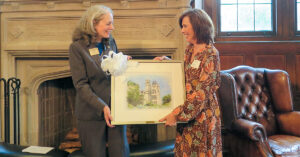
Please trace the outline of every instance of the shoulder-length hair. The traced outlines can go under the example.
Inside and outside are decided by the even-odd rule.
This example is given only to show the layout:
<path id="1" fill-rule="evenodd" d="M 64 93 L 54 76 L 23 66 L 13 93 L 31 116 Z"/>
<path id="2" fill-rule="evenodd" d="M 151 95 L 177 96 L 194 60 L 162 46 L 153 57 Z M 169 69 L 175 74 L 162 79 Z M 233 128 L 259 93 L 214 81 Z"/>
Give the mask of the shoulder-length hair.
<path id="1" fill-rule="evenodd" d="M 208 14 L 203 10 L 199 9 L 189 9 L 182 14 L 179 19 L 179 24 L 182 29 L 182 22 L 184 17 L 189 17 L 190 22 L 194 31 L 196 39 L 198 44 L 200 43 L 204 43 L 209 44 L 211 41 L 213 44 L 214 40 L 214 26 L 212 21 Z"/>
<path id="2" fill-rule="evenodd" d="M 113 11 L 110 8 L 103 5 L 96 5 L 92 6 L 84 13 L 79 22 L 73 33 L 72 40 L 73 42 L 79 40 L 84 40 L 87 46 L 91 44 L 96 42 L 97 33 L 94 26 L 100 22 L 104 17 L 105 14 L 110 13 L 113 15 Z"/>

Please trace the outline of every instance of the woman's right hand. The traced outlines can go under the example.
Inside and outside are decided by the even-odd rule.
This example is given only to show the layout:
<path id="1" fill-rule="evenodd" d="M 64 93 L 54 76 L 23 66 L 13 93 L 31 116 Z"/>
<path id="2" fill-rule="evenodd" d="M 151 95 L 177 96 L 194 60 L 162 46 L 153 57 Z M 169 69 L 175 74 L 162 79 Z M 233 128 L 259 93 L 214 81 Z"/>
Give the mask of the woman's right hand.
<path id="1" fill-rule="evenodd" d="M 171 59 L 166 56 L 161 56 L 160 57 L 156 57 L 152 60 L 162 61 L 163 60 L 169 60 Z"/>
<path id="2" fill-rule="evenodd" d="M 106 105 L 103 109 L 105 121 L 106 121 L 107 126 L 111 127 L 111 128 L 115 126 L 111 124 L 111 122 L 113 119 L 110 112 L 110 108 L 107 106 Z"/>

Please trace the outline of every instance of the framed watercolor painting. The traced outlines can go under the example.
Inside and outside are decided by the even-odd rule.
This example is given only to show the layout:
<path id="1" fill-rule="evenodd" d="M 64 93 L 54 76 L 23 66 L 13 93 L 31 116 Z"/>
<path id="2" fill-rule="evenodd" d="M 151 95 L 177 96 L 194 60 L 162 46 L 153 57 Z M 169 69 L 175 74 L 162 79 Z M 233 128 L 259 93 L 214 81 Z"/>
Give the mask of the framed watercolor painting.
<path id="1" fill-rule="evenodd" d="M 111 101 L 111 108 L 113 120 L 111 123 L 114 125 L 131 124 L 148 124 L 161 123 L 157 121 L 169 113 L 176 107 L 184 103 L 185 97 L 185 91 L 183 65 L 183 61 L 174 61 L 170 60 L 166 61 L 139 60 L 139 61 L 130 60 L 128 64 L 129 65 L 125 73 L 119 76 L 112 76 Z"/>

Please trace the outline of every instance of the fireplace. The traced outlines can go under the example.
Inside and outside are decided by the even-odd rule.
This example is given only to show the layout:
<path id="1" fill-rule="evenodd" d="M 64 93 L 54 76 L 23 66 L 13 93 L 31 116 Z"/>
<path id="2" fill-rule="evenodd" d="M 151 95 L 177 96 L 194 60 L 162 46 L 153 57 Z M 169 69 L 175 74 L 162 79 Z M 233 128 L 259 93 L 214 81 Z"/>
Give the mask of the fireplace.
<path id="1" fill-rule="evenodd" d="M 46 81 L 42 83 L 38 89 L 39 109 L 39 144 L 43 146 L 51 146 L 58 147 L 64 139 L 66 134 L 71 130 L 76 127 L 76 120 L 74 114 L 75 102 L 75 98 L 76 92 L 74 86 L 73 87 L 71 76 L 66 78 L 58 79 Z"/>
<path id="2" fill-rule="evenodd" d="M 20 137 L 21 145 L 56 145 L 55 141 L 60 139 L 64 131 L 58 131 L 54 133 L 57 137 L 46 135 L 48 129 L 56 130 L 56 126 L 64 124 L 65 130 L 69 129 L 75 124 L 71 117 L 61 120 L 61 123 L 54 124 L 50 121 L 58 121 L 59 114 L 51 114 L 61 109 L 51 106 L 56 101 L 60 101 L 71 102 L 64 107 L 66 115 L 71 115 L 72 101 L 67 97 L 74 94 L 73 88 L 65 86 L 61 89 L 47 93 L 48 88 L 60 86 L 62 81 L 70 82 L 70 73 L 68 59 L 68 48 L 71 42 L 71 34 L 84 10 L 90 6 L 96 4 L 101 4 L 106 5 L 112 8 L 114 12 L 114 23 L 115 29 L 113 33 L 120 51 L 137 58 L 145 57 L 152 58 L 153 56 L 166 55 L 176 59 L 182 59 L 185 45 L 186 45 L 180 32 L 177 20 L 179 15 L 189 6 L 189 0 L 105 0 L 101 1 L 83 0 L 58 1 L 40 0 L 17 0 L 15 1 L 4 1 L 0 3 L 1 23 L 1 77 L 5 78 L 14 77 L 18 77 L 22 82 L 20 92 Z M 174 138 L 174 133 L 165 128 L 163 125 L 157 125 L 156 141 L 161 141 Z M 51 92 L 56 93 L 64 93 L 66 97 L 52 96 L 53 100 L 47 99 Z M 3 117 L 1 117 L 1 141 L 3 141 L 4 135 Z M 1 116 L 4 115 L 3 105 L 1 107 Z M 44 119 L 40 117 L 41 113 L 46 115 Z M 48 126 L 44 125 L 42 122 L 49 122 Z M 69 121 L 68 126 L 62 121 Z M 10 140 L 13 141 L 12 132 Z M 39 96 L 46 98 L 42 100 Z"/>
<path id="3" fill-rule="evenodd" d="M 38 95 L 38 103 L 39 113 L 38 117 L 39 121 L 39 141 L 39 145 L 43 146 L 47 146 L 58 147 L 66 151 L 71 152 L 80 149 L 81 145 L 79 140 L 79 136 L 76 127 L 76 119 L 74 115 L 76 90 L 73 85 L 71 76 L 65 78 L 50 80 L 46 81 L 40 84 L 37 91 Z M 127 135 L 128 143 L 132 145 L 143 144 L 147 144 L 154 143 L 158 141 L 157 136 L 158 131 L 157 129 L 157 125 L 153 124 L 151 125 L 127 125 Z M 173 132 L 174 136 L 174 130 L 170 130 L 169 134 Z M 173 138 L 170 135 L 169 138 Z"/>

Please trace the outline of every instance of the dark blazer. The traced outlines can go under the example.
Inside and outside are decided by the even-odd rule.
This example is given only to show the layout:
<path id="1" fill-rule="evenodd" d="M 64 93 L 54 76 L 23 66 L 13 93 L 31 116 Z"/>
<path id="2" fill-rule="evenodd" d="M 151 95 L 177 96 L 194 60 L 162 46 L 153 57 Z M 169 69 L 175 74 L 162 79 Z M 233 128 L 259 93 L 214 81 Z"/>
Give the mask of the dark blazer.
<path id="1" fill-rule="evenodd" d="M 89 46 L 86 45 L 83 40 L 79 40 L 74 42 L 70 45 L 69 52 L 69 58 L 71 73 L 74 85 L 76 89 L 76 97 L 75 116 L 80 120 L 104 120 L 103 109 L 105 105 L 110 105 L 111 87 L 111 81 L 110 76 L 107 75 L 102 71 L 101 66 L 102 57 L 98 54 L 94 55 L 91 55 L 89 49 L 96 48 L 96 44 L 92 44 Z M 119 53 L 114 39 L 110 38 L 105 46 L 103 54 L 108 54 L 109 50 L 113 50 L 114 52 Z"/>

